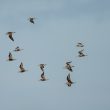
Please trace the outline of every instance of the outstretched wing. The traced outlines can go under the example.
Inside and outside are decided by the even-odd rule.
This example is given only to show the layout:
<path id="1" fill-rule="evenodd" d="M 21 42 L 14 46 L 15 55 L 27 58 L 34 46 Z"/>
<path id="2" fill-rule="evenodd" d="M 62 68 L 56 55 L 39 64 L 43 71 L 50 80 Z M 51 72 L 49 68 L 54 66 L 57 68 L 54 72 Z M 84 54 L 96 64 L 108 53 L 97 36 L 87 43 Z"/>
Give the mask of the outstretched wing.
<path id="1" fill-rule="evenodd" d="M 65 63 L 68 64 L 72 63 L 72 61 L 71 61 L 67 62 Z"/>

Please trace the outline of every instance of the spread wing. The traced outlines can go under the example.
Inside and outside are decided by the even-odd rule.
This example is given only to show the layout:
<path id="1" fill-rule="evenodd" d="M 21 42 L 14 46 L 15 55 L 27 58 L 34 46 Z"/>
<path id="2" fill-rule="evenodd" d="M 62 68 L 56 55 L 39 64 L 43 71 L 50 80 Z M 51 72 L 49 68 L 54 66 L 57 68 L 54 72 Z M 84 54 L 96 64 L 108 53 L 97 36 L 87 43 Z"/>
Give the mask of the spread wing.
<path id="1" fill-rule="evenodd" d="M 72 63 L 72 61 L 71 61 L 67 62 L 65 63 L 68 64 Z"/>

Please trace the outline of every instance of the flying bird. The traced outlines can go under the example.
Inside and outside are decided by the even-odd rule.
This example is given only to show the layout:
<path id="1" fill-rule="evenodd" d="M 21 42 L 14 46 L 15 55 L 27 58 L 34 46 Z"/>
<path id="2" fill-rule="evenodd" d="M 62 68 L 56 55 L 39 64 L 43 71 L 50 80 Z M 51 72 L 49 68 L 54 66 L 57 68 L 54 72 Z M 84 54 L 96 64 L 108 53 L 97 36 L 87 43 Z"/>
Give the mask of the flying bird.
<path id="1" fill-rule="evenodd" d="M 12 35 L 14 35 L 12 34 L 16 32 L 8 32 L 6 33 L 11 40 L 14 41 L 14 39 Z"/>
<path id="2" fill-rule="evenodd" d="M 68 62 L 66 62 L 66 64 L 65 68 L 72 72 L 73 72 L 72 66 L 73 67 L 75 66 L 71 65 L 72 61 Z"/>
<path id="3" fill-rule="evenodd" d="M 43 81 L 46 81 L 48 79 L 45 78 L 44 71 L 41 75 L 41 79 L 39 80 Z"/>
<path id="4" fill-rule="evenodd" d="M 84 47 L 84 45 L 80 42 L 78 42 L 76 46 L 79 47 Z"/>
<path id="5" fill-rule="evenodd" d="M 35 18 L 34 17 L 30 17 L 29 20 L 30 22 L 34 24 L 35 23 L 34 20 Z"/>
<path id="6" fill-rule="evenodd" d="M 67 76 L 67 80 L 66 84 L 70 87 L 72 83 L 73 84 L 73 82 L 72 82 L 70 76 L 70 72 Z"/>
<path id="7" fill-rule="evenodd" d="M 44 72 L 44 67 L 47 65 L 45 64 L 41 64 L 39 65 L 41 70 Z"/>
<path id="8" fill-rule="evenodd" d="M 24 50 L 19 48 L 21 47 L 18 46 L 13 50 L 17 52 L 18 51 Z"/>
<path id="9" fill-rule="evenodd" d="M 19 64 L 20 72 L 25 72 L 26 71 L 24 67 L 22 61 L 20 65 Z"/>
<path id="10" fill-rule="evenodd" d="M 11 51 L 10 53 L 9 51 L 8 60 L 11 61 L 16 60 L 14 59 L 13 59 Z"/>
<path id="11" fill-rule="evenodd" d="M 80 54 L 77 56 L 81 57 L 88 56 L 83 53 L 84 49 L 81 50 L 77 52 Z"/>

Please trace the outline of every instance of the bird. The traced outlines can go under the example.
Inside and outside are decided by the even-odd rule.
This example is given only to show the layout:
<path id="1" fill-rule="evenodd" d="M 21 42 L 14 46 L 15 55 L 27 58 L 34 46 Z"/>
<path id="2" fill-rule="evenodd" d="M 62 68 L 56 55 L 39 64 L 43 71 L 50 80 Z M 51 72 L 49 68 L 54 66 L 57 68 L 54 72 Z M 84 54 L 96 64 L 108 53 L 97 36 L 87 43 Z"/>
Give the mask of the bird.
<path id="1" fill-rule="evenodd" d="M 80 57 L 84 57 L 88 55 L 82 54 L 77 55 Z"/>
<path id="2" fill-rule="evenodd" d="M 34 17 L 30 17 L 29 20 L 30 22 L 34 24 L 35 23 L 34 20 L 35 18 Z"/>
<path id="3" fill-rule="evenodd" d="M 41 79 L 39 80 L 43 81 L 46 81 L 48 79 L 45 78 L 44 71 L 41 75 Z"/>
<path id="4" fill-rule="evenodd" d="M 6 33 L 11 40 L 14 41 L 14 37 L 13 39 L 12 35 L 14 33 L 16 32 L 8 32 Z"/>
<path id="5" fill-rule="evenodd" d="M 25 72 L 26 71 L 24 67 L 23 68 L 23 63 L 21 62 L 20 66 L 19 64 L 20 72 Z"/>
<path id="6" fill-rule="evenodd" d="M 73 62 L 71 61 L 67 62 L 66 61 L 66 65 L 65 68 L 69 70 L 70 72 L 74 72 L 73 71 L 72 67 L 76 67 L 70 64 Z"/>
<path id="7" fill-rule="evenodd" d="M 77 56 L 81 57 L 88 56 L 83 53 L 84 49 L 81 50 L 77 52 L 80 54 Z"/>
<path id="8" fill-rule="evenodd" d="M 70 72 L 67 76 L 67 80 L 66 84 L 70 87 L 72 83 L 73 84 L 73 82 L 72 82 L 70 76 Z"/>
<path id="9" fill-rule="evenodd" d="M 12 54 L 13 53 L 9 52 L 8 59 L 9 61 L 13 61 L 14 60 L 12 56 Z"/>
<path id="10" fill-rule="evenodd" d="M 84 47 L 84 45 L 80 42 L 78 42 L 76 46 L 79 47 Z"/>
<path id="11" fill-rule="evenodd" d="M 80 54 L 83 54 L 84 49 L 81 50 L 77 52 Z"/>
<path id="12" fill-rule="evenodd" d="M 43 73 L 44 71 L 44 67 L 47 65 L 45 64 L 41 64 L 39 65 L 41 70 L 42 70 Z"/>
<path id="13" fill-rule="evenodd" d="M 14 51 L 18 52 L 16 51 L 20 51 L 24 49 L 20 49 L 18 45 L 14 50 Z"/>

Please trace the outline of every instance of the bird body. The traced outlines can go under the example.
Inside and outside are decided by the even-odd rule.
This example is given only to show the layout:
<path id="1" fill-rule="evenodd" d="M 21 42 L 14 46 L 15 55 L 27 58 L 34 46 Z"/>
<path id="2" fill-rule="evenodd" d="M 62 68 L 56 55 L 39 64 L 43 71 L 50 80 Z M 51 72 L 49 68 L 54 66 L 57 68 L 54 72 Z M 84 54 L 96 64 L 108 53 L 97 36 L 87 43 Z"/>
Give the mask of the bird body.
<path id="1" fill-rule="evenodd" d="M 77 46 L 78 47 L 84 47 L 84 46 L 81 42 L 77 43 L 76 47 Z"/>
<path id="2" fill-rule="evenodd" d="M 47 65 L 45 64 L 40 64 L 40 68 L 44 73 L 44 67 Z"/>
<path id="3" fill-rule="evenodd" d="M 12 56 L 12 54 L 13 53 L 9 52 L 8 59 L 9 61 L 13 61 L 14 60 Z"/>
<path id="4" fill-rule="evenodd" d="M 88 55 L 82 54 L 77 55 L 80 57 L 83 57 Z"/>
<path id="5" fill-rule="evenodd" d="M 12 34 L 16 32 L 7 32 L 8 37 L 13 41 L 14 41 L 14 39 L 12 35 Z"/>
<path id="6" fill-rule="evenodd" d="M 44 71 L 41 75 L 41 79 L 39 80 L 43 81 L 46 81 L 48 79 L 45 78 Z"/>
<path id="7" fill-rule="evenodd" d="M 34 20 L 35 18 L 34 17 L 30 17 L 29 20 L 30 22 L 34 24 L 35 23 Z"/>
<path id="8" fill-rule="evenodd" d="M 16 51 L 20 51 L 24 49 L 20 49 L 18 45 L 14 50 L 14 51 L 18 52 Z"/>
<path id="9" fill-rule="evenodd" d="M 67 76 L 67 83 L 66 83 L 70 88 L 71 84 L 73 84 L 73 82 L 72 82 L 70 76 L 70 72 Z"/>
<path id="10" fill-rule="evenodd" d="M 77 53 L 82 54 L 83 54 L 84 49 L 81 50 Z"/>
<path id="11" fill-rule="evenodd" d="M 25 72 L 26 71 L 23 66 L 23 65 L 22 61 L 19 67 L 20 68 L 20 72 Z"/>
<path id="12" fill-rule="evenodd" d="M 66 69 L 67 69 L 72 72 L 73 72 L 72 66 L 73 67 L 75 67 L 71 65 L 72 61 L 68 62 L 66 62 L 66 67 L 65 65 Z"/>
<path id="13" fill-rule="evenodd" d="M 88 56 L 83 53 L 84 49 L 81 50 L 77 52 L 80 54 L 77 56 L 81 57 Z"/>

